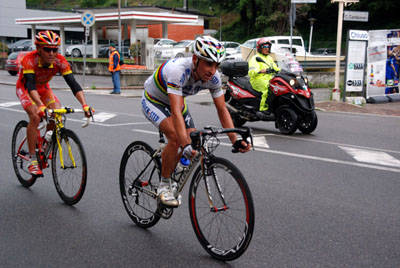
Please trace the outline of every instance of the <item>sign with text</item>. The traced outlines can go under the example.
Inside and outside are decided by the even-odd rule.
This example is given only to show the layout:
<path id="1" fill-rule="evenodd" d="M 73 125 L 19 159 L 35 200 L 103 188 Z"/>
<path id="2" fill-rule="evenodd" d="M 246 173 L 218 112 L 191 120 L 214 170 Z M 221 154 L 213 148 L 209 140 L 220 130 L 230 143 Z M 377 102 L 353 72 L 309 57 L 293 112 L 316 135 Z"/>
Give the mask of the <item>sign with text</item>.
<path id="1" fill-rule="evenodd" d="M 348 51 L 346 56 L 347 62 L 346 71 L 345 92 L 362 92 L 364 83 L 364 76 L 366 53 L 367 42 L 363 41 L 359 41 L 349 40 L 348 43 Z"/>
<path id="2" fill-rule="evenodd" d="M 351 40 L 368 41 L 369 37 L 368 31 L 354 30 L 350 30 L 349 32 L 349 36 L 350 40 Z"/>
<path id="3" fill-rule="evenodd" d="M 369 12 L 355 11 L 353 11 L 345 10 L 343 14 L 343 20 L 346 21 L 353 21 L 364 22 L 368 22 L 369 14 Z"/>

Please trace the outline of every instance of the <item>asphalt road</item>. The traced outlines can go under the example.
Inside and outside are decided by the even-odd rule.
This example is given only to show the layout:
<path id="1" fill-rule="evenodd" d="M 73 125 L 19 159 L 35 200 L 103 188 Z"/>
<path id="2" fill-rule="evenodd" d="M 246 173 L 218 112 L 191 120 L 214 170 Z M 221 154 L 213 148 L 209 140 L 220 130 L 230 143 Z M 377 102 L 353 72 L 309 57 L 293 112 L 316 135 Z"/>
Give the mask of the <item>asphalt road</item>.
<path id="1" fill-rule="evenodd" d="M 169 220 L 162 220 L 150 230 L 142 230 L 133 224 L 124 210 L 119 193 L 118 177 L 119 165 L 124 149 L 132 140 L 143 140 L 156 147 L 157 139 L 155 128 L 144 119 L 139 109 L 139 98 L 87 93 L 88 102 L 96 108 L 97 122 L 84 129 L 80 128 L 81 115 L 70 115 L 67 126 L 75 131 L 83 143 L 88 160 L 88 184 L 82 200 L 74 207 L 63 205 L 55 190 L 49 170 L 30 190 L 20 186 L 14 173 L 10 157 L 11 137 L 15 124 L 26 117 L 16 98 L 14 86 L 0 85 L 0 168 L 1 172 L 0 193 L 0 261 L 2 267 L 189 267 L 207 266 L 258 267 L 400 267 L 400 117 L 318 112 L 319 122 L 317 130 L 311 135 L 303 135 L 298 132 L 291 136 L 281 136 L 272 123 L 250 123 L 256 137 L 256 150 L 245 154 L 231 154 L 229 146 L 220 146 L 216 154 L 229 159 L 239 167 L 247 179 L 255 201 L 256 221 L 254 237 L 246 253 L 238 260 L 225 264 L 212 259 L 200 246 L 191 227 L 187 205 L 187 190 L 183 198 L 184 203 Z M 198 129 L 207 125 L 219 125 L 213 106 L 208 105 L 203 96 L 188 98 L 190 110 Z M 78 103 L 69 91 L 58 90 L 56 94 L 64 104 L 78 107 Z"/>

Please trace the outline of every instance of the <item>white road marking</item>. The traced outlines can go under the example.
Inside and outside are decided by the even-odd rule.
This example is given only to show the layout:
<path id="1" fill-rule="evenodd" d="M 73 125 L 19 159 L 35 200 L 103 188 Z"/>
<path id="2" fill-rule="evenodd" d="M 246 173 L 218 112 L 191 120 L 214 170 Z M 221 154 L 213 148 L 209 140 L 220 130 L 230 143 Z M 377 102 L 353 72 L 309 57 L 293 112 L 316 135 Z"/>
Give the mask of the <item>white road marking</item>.
<path id="1" fill-rule="evenodd" d="M 389 171 L 393 172 L 400 173 L 400 167 L 399 169 L 380 166 L 355 162 L 344 161 L 335 159 L 314 156 L 302 154 L 292 153 L 267 149 L 260 148 L 256 150 L 259 151 L 275 154 L 288 156 L 300 158 L 320 161 L 345 165 L 354 166 L 373 169 Z M 225 143 L 220 143 L 222 144 L 220 145 L 231 146 L 231 144 Z"/>
<path id="2" fill-rule="evenodd" d="M 4 103 L 0 103 L 0 107 L 9 107 L 19 105 L 22 103 L 18 102 L 6 102 Z"/>
<path id="3" fill-rule="evenodd" d="M 265 137 L 263 136 L 254 136 L 253 138 L 253 142 L 255 147 L 268 148 L 269 148 L 269 146 L 267 142 Z"/>
<path id="4" fill-rule="evenodd" d="M 348 144 L 334 142 L 326 141 L 315 139 L 311 139 L 296 137 L 278 134 L 268 133 L 270 134 L 258 134 L 258 136 L 273 136 L 286 139 L 290 139 L 303 141 L 310 142 L 320 143 L 333 145 L 342 146 L 346 146 L 355 148 L 359 148 L 369 150 L 377 150 L 376 148 L 368 147 L 364 146 L 360 146 Z M 400 154 L 400 151 L 389 150 L 385 149 L 377 149 L 380 151 L 382 151 L 392 153 Z"/>
<path id="5" fill-rule="evenodd" d="M 300 154 L 286 152 L 273 150 L 264 148 L 259 148 L 256 150 L 269 153 L 301 158 L 305 159 L 316 160 L 320 161 L 353 166 L 368 168 L 393 172 L 400 173 L 400 168 L 395 168 L 387 167 L 388 163 L 392 166 L 397 165 L 395 166 L 400 167 L 397 159 L 391 157 L 391 155 L 389 159 L 385 156 L 386 161 L 385 162 L 385 166 L 380 166 L 374 164 L 367 164 L 356 162 L 352 162 L 333 159 L 308 155 Z M 285 136 L 284 138 L 288 138 L 302 140 L 304 141 L 317 142 L 341 146 L 345 147 L 347 146 L 342 146 L 343 144 L 332 142 L 316 140 L 305 139 L 293 137 L 289 137 Z M 150 131 L 138 129 L 133 129 L 132 131 L 145 133 L 148 134 L 158 135 L 158 132 L 154 131 Z M 4 107 L 0 107 L 1 109 L 6 110 L 23 113 L 26 111 L 20 109 L 16 109 Z M 139 122 L 135 123 L 115 124 L 116 126 L 127 125 L 145 124 L 149 124 L 149 122 Z M 113 125 L 98 123 L 96 122 L 92 124 L 103 126 L 115 126 Z M 400 152 L 396 151 L 392 151 L 383 149 L 379 149 L 382 153 L 383 151 L 387 152 L 400 153 Z M 375 149 L 373 148 L 359 146 L 347 145 L 356 148 L 362 148 Z M 260 136 L 280 136 L 282 135 L 270 134 L 264 135 L 257 135 Z M 81 122 L 84 120 L 68 119 L 71 121 Z M 230 148 L 231 144 L 229 143 L 221 143 L 221 145 L 229 146 Z"/>
<path id="6" fill-rule="evenodd" d="M 110 119 L 116 116 L 117 115 L 113 113 L 101 112 L 100 113 L 96 113 L 93 115 L 95 122 L 105 122 L 105 121 Z"/>
<path id="7" fill-rule="evenodd" d="M 351 155 L 354 159 L 360 162 L 375 164 L 387 166 L 400 167 L 400 162 L 399 160 L 384 152 L 369 150 L 367 150 L 356 148 L 347 147 L 343 146 L 338 146 L 347 153 Z"/>
<path id="8" fill-rule="evenodd" d="M 150 131 L 139 129 L 132 129 L 132 131 L 137 132 L 149 134 L 158 135 L 159 133 L 160 132 Z"/>

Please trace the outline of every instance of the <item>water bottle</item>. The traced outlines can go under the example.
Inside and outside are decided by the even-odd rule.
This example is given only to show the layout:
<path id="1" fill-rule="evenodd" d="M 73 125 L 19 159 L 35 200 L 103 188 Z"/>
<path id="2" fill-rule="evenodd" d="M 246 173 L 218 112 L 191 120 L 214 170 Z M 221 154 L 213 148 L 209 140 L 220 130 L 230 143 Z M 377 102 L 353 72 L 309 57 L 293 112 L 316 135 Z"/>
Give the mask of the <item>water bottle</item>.
<path id="1" fill-rule="evenodd" d="M 180 182 L 181 179 L 183 179 L 183 174 L 184 172 L 188 167 L 190 163 L 190 160 L 185 158 L 186 157 L 181 157 L 180 162 L 179 160 L 175 169 L 175 181 Z"/>
<path id="2" fill-rule="evenodd" d="M 180 172 L 184 170 L 188 167 L 190 163 L 190 159 L 184 158 L 186 157 L 181 157 L 181 158 L 177 165 L 177 172 Z"/>
<path id="3" fill-rule="evenodd" d="M 48 130 L 45 134 L 45 140 L 48 142 L 50 142 L 52 137 L 53 131 L 52 130 Z"/>

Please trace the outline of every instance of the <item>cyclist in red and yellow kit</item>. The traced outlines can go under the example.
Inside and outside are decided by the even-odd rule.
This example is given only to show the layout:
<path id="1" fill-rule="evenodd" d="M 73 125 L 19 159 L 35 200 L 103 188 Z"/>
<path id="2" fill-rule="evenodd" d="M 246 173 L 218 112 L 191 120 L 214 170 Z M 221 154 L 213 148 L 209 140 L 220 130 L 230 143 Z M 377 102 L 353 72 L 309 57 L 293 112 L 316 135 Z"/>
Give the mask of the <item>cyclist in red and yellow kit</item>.
<path id="1" fill-rule="evenodd" d="M 58 49 L 61 43 L 61 38 L 55 33 L 51 31 L 41 31 L 35 37 L 36 50 L 26 54 L 22 60 L 21 65 L 22 70 L 20 71 L 19 78 L 16 85 L 16 93 L 29 117 L 29 123 L 27 127 L 27 138 L 31 163 L 28 168 L 30 173 L 34 176 L 42 176 L 43 174 L 39 166 L 35 152 L 35 147 L 37 139 L 37 128 L 41 119 L 45 114 L 46 108 L 54 109 L 61 108 L 61 104 L 49 86 L 48 82 L 58 73 L 62 75 L 85 112 L 85 116 L 88 117 L 92 115 L 94 111 L 91 107 L 87 105 L 84 94 L 81 87 L 74 78 L 69 64 L 63 55 L 58 54 Z"/>

